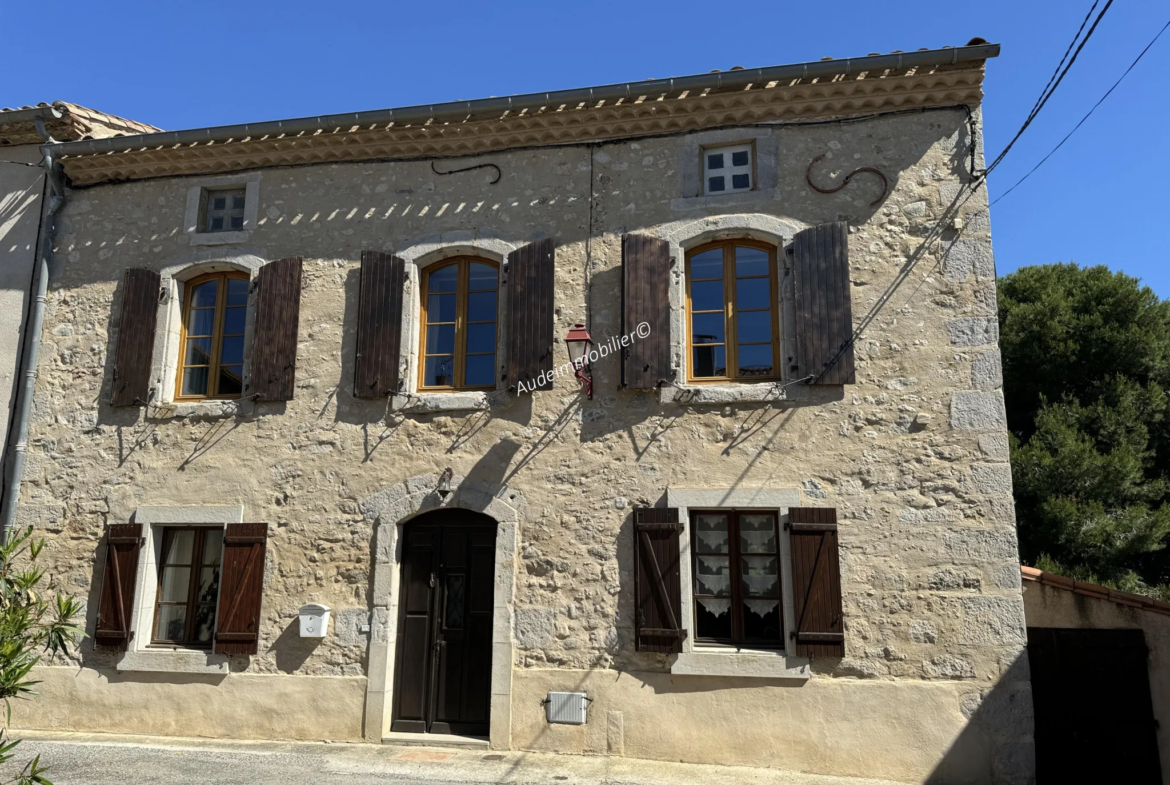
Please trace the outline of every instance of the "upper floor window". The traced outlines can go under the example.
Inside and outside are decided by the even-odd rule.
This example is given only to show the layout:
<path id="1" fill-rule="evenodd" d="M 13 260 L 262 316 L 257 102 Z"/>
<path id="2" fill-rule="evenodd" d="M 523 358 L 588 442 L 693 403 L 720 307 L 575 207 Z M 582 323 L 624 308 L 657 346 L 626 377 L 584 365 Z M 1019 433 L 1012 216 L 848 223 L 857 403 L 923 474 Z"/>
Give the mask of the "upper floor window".
<path id="1" fill-rule="evenodd" d="M 774 249 L 766 245 L 743 240 L 731 240 L 705 245 L 690 252 L 687 257 L 687 300 L 690 353 L 689 379 L 693 381 L 735 380 L 742 381 L 759 381 L 779 378 L 779 332 Z"/>
<path id="2" fill-rule="evenodd" d="M 694 586 L 696 639 L 700 641 L 775 646 L 783 646 L 783 626 L 781 609 L 780 556 L 777 516 L 774 512 L 720 511 L 692 512 Z"/>
<path id="3" fill-rule="evenodd" d="M 169 527 L 164 529 L 158 580 L 158 587 L 152 643 L 201 646 L 211 646 L 215 626 L 224 535 L 223 529 L 207 527 Z"/>
<path id="4" fill-rule="evenodd" d="M 237 398 L 242 393 L 244 341 L 249 282 L 245 273 L 229 272 L 203 275 L 186 283 L 182 317 L 182 329 L 176 399 Z"/>
<path id="5" fill-rule="evenodd" d="M 458 258 L 428 267 L 423 271 L 422 304 L 421 390 L 494 388 L 496 381 L 496 362 L 499 268 L 494 262 L 473 258 Z"/>
<path id="6" fill-rule="evenodd" d="M 704 194 L 711 195 L 730 192 L 749 191 L 754 187 L 753 145 L 749 143 L 703 149 Z"/>
<path id="7" fill-rule="evenodd" d="M 246 191 L 242 189 L 207 191 L 206 196 L 206 204 L 204 209 L 203 232 L 238 231 L 243 229 L 245 217 Z"/>

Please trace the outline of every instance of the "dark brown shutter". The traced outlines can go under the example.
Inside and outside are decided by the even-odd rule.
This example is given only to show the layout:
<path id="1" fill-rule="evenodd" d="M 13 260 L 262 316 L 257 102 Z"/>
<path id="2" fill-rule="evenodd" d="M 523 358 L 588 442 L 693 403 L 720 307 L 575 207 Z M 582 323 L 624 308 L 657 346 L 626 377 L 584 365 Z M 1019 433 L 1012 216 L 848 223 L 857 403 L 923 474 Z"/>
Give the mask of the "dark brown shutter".
<path id="1" fill-rule="evenodd" d="M 121 311 L 113 375 L 112 406 L 146 405 L 150 395 L 150 378 L 156 323 L 161 287 L 160 273 L 147 269 L 131 268 L 125 271 Z"/>
<path id="2" fill-rule="evenodd" d="M 134 604 L 137 574 L 142 537 L 143 524 L 113 524 L 107 530 L 106 557 L 101 586 L 98 617 L 94 637 L 95 646 L 105 649 L 126 651 L 132 636 L 130 626 Z"/>
<path id="3" fill-rule="evenodd" d="M 215 653 L 232 655 L 257 653 L 265 564 L 268 525 L 264 523 L 227 524 L 224 538 L 221 585 L 214 648 Z"/>
<path id="4" fill-rule="evenodd" d="M 403 259 L 379 251 L 363 251 L 361 259 L 360 289 L 355 366 L 354 396 L 358 398 L 379 398 L 398 392 L 402 314 L 406 267 Z"/>
<path id="5" fill-rule="evenodd" d="M 635 544 L 634 553 L 635 596 L 635 642 L 637 651 L 668 653 L 679 652 L 685 632 L 681 626 L 680 526 L 678 508 L 653 508 L 637 507 L 633 511 Z"/>
<path id="6" fill-rule="evenodd" d="M 542 371 L 549 372 L 537 389 L 545 390 L 552 389 L 551 373 L 553 366 L 554 327 L 553 312 L 555 266 L 554 261 L 555 248 L 553 240 L 545 239 L 519 248 L 508 256 L 507 282 L 508 288 L 508 353 L 506 361 L 506 380 L 510 388 L 523 381 L 529 389 Z"/>
<path id="7" fill-rule="evenodd" d="M 844 638 L 836 513 L 835 508 L 807 508 L 795 507 L 788 509 L 796 622 L 796 628 L 792 635 L 795 639 L 797 656 L 814 657 L 844 657 Z"/>
<path id="8" fill-rule="evenodd" d="M 838 385 L 855 383 L 855 369 L 852 336 L 851 288 L 848 255 L 848 223 L 839 221 L 819 225 L 796 234 L 789 250 L 793 257 L 797 352 L 795 377 L 814 376 L 810 384 Z"/>
<path id="9" fill-rule="evenodd" d="M 638 234 L 623 235 L 623 287 L 622 336 L 630 335 L 644 322 L 649 328 L 649 336 L 631 337 L 631 345 L 623 349 L 622 382 L 625 387 L 639 389 L 652 389 L 671 377 L 669 327 L 670 310 L 669 301 L 670 260 L 669 242 Z"/>
<path id="10" fill-rule="evenodd" d="M 261 268 L 256 278 L 255 314 L 249 394 L 261 401 L 290 401 L 294 396 L 302 268 L 301 257 L 292 257 L 271 262 Z"/>

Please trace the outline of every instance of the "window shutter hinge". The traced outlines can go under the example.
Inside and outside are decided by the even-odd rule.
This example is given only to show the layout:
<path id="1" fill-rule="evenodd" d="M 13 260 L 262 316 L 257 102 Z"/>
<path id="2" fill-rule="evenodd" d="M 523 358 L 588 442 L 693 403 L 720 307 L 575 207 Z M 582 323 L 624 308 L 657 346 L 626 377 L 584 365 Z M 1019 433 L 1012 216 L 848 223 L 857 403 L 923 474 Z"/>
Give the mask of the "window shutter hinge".
<path id="1" fill-rule="evenodd" d="M 160 287 L 158 301 L 161 304 L 167 302 L 169 297 L 168 291 L 166 287 Z"/>

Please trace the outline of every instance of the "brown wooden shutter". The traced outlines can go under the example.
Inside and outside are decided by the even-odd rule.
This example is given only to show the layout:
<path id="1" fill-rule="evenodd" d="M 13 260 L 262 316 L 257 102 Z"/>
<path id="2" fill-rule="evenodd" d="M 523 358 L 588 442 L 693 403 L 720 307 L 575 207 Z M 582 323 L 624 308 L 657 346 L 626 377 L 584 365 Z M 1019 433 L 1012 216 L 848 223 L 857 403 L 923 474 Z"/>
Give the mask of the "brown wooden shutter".
<path id="1" fill-rule="evenodd" d="M 635 596 L 635 635 L 636 651 L 671 653 L 680 651 L 685 632 L 681 625 L 680 527 L 678 509 L 636 507 L 633 512 L 635 545 L 634 552 Z"/>
<path id="2" fill-rule="evenodd" d="M 98 616 L 94 637 L 95 646 L 105 649 L 126 651 L 132 637 L 131 624 L 143 528 L 142 524 L 113 524 L 107 528 L 106 556 L 100 595 Z"/>
<path id="3" fill-rule="evenodd" d="M 836 513 L 835 508 L 809 508 L 793 507 L 788 510 L 788 527 L 790 535 L 796 628 L 789 636 L 795 639 L 797 656 L 814 657 L 844 657 L 844 638 Z"/>
<path id="4" fill-rule="evenodd" d="M 631 345 L 623 350 L 622 383 L 625 387 L 639 389 L 652 389 L 671 377 L 669 324 L 670 313 L 669 298 L 670 263 L 669 243 L 663 240 L 638 234 L 623 235 L 623 287 L 622 336 L 630 335 L 643 322 L 651 328 L 648 336 L 631 337 Z"/>
<path id="5" fill-rule="evenodd" d="M 302 268 L 301 257 L 292 257 L 271 262 L 263 266 L 256 277 L 255 314 L 249 394 L 261 401 L 287 401 L 294 397 Z"/>
<path id="6" fill-rule="evenodd" d="M 523 381 L 530 390 L 533 383 L 545 370 L 547 379 L 535 389 L 547 390 L 552 388 L 551 372 L 553 368 L 554 324 L 553 319 L 555 246 L 552 239 L 545 239 L 519 248 L 508 256 L 507 280 L 508 290 L 508 352 L 506 360 L 506 380 L 511 388 Z"/>
<path id="7" fill-rule="evenodd" d="M 398 392 L 402 314 L 406 271 L 404 259 L 378 251 L 363 251 L 361 259 L 360 289 L 355 366 L 354 396 L 358 398 L 381 398 Z"/>
<path id="8" fill-rule="evenodd" d="M 146 405 L 150 396 L 150 378 L 156 323 L 161 287 L 161 277 L 157 272 L 139 267 L 125 270 L 121 313 L 113 374 L 112 406 Z"/>
<path id="9" fill-rule="evenodd" d="M 811 384 L 835 385 L 855 383 L 855 369 L 852 336 L 853 331 L 848 253 L 848 223 L 839 221 L 819 225 L 796 234 L 789 251 L 793 257 L 797 352 L 796 362 L 798 367 L 794 374 L 798 378 L 812 375 Z"/>
<path id="10" fill-rule="evenodd" d="M 227 525 L 224 538 L 221 583 L 214 649 L 215 653 L 233 655 L 257 653 L 265 564 L 268 523 L 241 523 Z"/>

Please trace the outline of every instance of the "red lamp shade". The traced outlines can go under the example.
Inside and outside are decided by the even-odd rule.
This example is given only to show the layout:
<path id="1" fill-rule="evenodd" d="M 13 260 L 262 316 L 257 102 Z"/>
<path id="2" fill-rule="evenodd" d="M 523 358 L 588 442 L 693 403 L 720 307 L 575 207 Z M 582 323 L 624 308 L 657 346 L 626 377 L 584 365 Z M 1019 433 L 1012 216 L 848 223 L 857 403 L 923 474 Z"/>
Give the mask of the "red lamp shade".
<path id="1" fill-rule="evenodd" d="M 582 323 L 576 323 L 564 338 L 571 363 L 580 368 L 583 364 L 581 359 L 587 357 L 592 340 L 590 334 Z"/>

